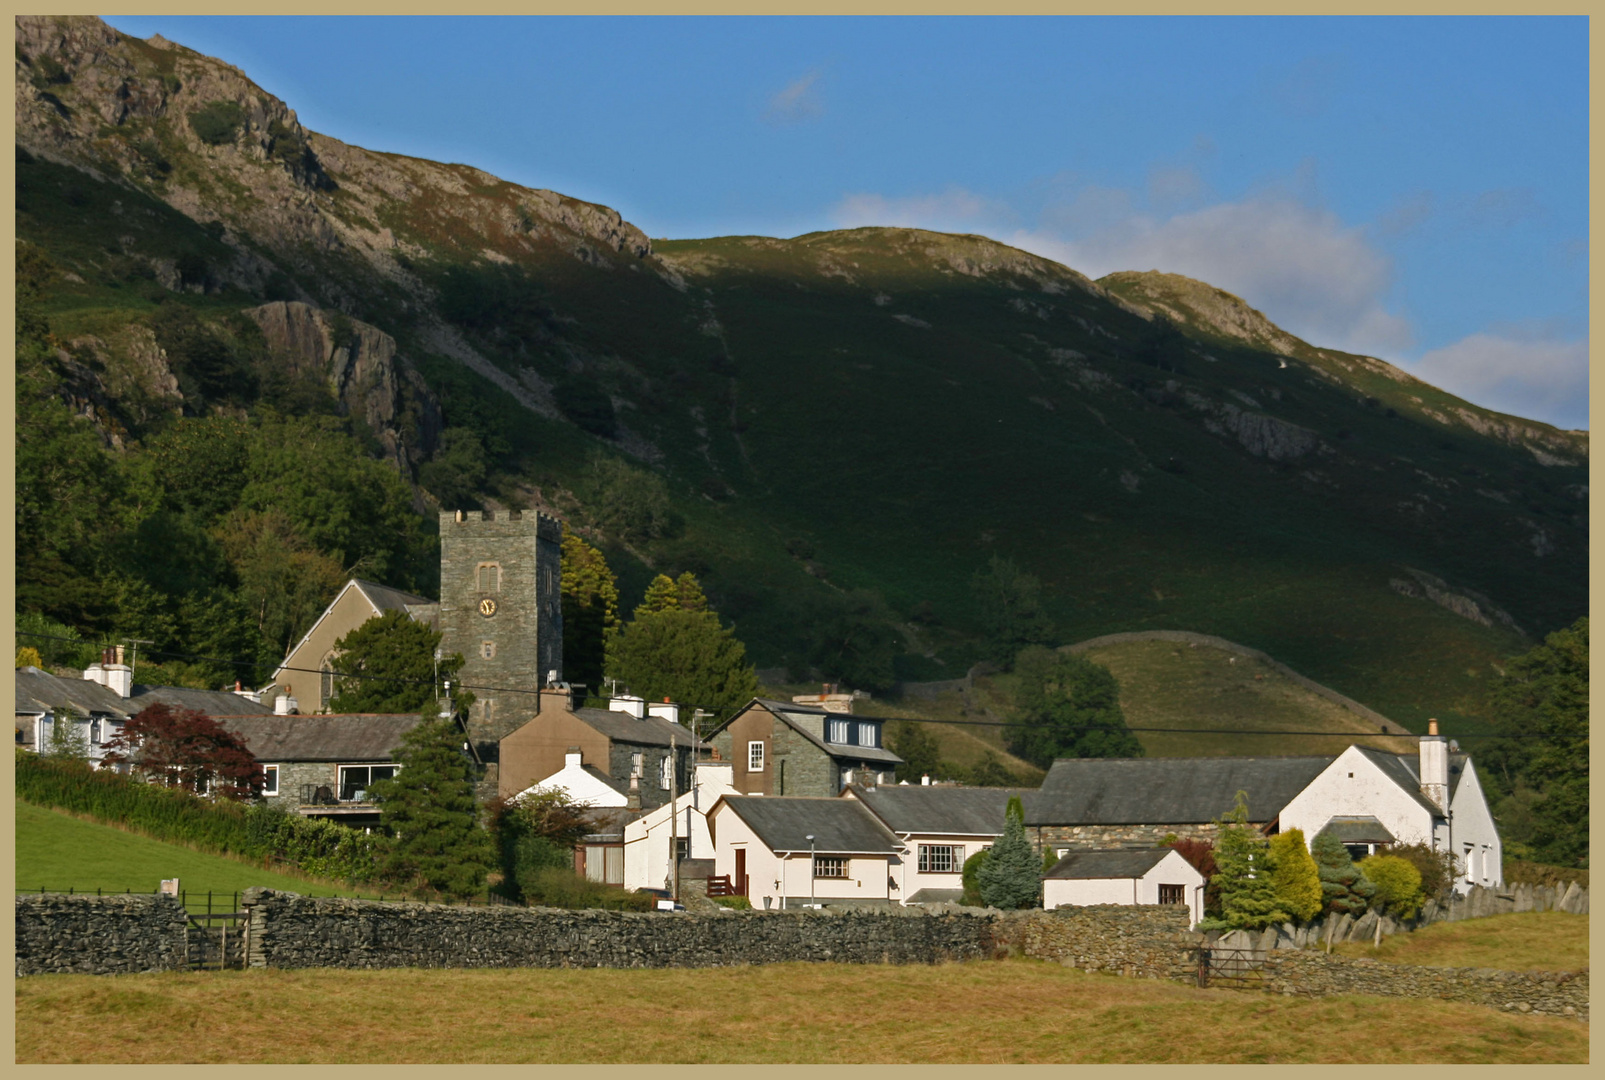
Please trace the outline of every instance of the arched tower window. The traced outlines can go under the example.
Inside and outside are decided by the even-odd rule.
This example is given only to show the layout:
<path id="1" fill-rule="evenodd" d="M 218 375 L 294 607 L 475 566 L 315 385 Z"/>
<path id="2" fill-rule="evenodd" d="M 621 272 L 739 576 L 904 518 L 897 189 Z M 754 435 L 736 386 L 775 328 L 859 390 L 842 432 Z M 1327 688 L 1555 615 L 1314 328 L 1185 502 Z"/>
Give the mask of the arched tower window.
<path id="1" fill-rule="evenodd" d="M 477 568 L 477 590 L 482 593 L 491 592 L 499 592 L 500 585 L 501 569 L 498 563 L 480 563 Z"/>

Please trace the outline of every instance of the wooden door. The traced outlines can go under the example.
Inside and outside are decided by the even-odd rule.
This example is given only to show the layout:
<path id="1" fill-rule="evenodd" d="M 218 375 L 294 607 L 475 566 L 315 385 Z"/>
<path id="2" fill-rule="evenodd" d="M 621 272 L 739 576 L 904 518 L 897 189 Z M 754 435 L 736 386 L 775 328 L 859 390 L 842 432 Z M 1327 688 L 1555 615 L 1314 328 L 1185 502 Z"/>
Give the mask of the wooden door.
<path id="1" fill-rule="evenodd" d="M 736 848 L 735 853 L 735 880 L 733 884 L 738 895 L 748 896 L 746 865 L 746 852 L 744 848 Z"/>

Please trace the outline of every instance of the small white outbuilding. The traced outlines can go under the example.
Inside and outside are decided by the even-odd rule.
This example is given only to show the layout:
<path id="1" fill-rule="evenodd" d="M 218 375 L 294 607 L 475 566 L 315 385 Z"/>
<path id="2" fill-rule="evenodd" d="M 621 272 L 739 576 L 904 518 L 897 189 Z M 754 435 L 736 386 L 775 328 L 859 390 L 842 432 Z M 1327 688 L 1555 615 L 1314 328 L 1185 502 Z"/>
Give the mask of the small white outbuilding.
<path id="1" fill-rule="evenodd" d="M 1186 904 L 1192 926 L 1203 918 L 1205 877 L 1172 848 L 1132 850 L 1087 850 L 1066 852 L 1043 877 L 1043 905 L 1046 910 L 1063 906 L 1165 904 Z"/>

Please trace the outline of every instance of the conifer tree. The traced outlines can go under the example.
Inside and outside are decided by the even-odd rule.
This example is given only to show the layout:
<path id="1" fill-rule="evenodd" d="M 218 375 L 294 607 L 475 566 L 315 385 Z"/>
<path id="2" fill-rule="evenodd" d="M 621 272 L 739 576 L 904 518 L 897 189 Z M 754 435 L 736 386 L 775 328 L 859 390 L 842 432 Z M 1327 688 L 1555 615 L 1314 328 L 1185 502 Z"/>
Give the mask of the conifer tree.
<path id="1" fill-rule="evenodd" d="M 1015 795 L 1007 803 L 1005 831 L 993 845 L 989 856 L 978 868 L 976 878 L 981 897 L 988 906 L 1009 910 L 1036 906 L 1040 893 L 1040 862 L 1026 837 L 1023 819 L 1023 806 L 1019 797 Z"/>
<path id="2" fill-rule="evenodd" d="M 652 700 L 667 698 L 691 707 L 700 707 L 720 714 L 741 707 L 757 692 L 757 675 L 746 659 L 745 648 L 729 628 L 722 627 L 694 575 L 685 572 L 677 581 L 658 574 L 630 622 L 608 640 L 606 674 L 627 686 L 631 692 Z"/>
<path id="3" fill-rule="evenodd" d="M 415 882 L 419 890 L 461 899 L 481 891 L 495 852 L 489 835 L 478 823 L 478 810 L 473 793 L 472 766 L 462 749 L 463 737 L 453 719 L 426 718 L 406 735 L 395 757 L 400 767 L 393 779 L 374 782 L 371 791 L 380 804 L 381 821 L 397 838 L 382 869 L 385 876 Z"/>
<path id="4" fill-rule="evenodd" d="M 1354 864 L 1346 848 L 1332 832 L 1324 831 L 1317 835 L 1312 845 L 1312 853 L 1320 877 L 1324 909 L 1336 915 L 1346 914 L 1357 916 L 1366 910 L 1375 887 Z"/>
<path id="5" fill-rule="evenodd" d="M 1322 908 L 1322 890 L 1318 869 L 1307 847 L 1302 830 L 1294 828 L 1272 837 L 1269 843 L 1272 866 L 1272 877 L 1278 902 L 1294 918 L 1302 922 L 1314 917 Z"/>
<path id="6" fill-rule="evenodd" d="M 1239 790 L 1233 809 L 1219 821 L 1219 837 L 1215 847 L 1216 875 L 1221 897 L 1221 923 L 1232 928 L 1255 929 L 1289 920 L 1288 912 L 1279 904 L 1274 876 L 1274 867 L 1267 839 L 1249 821 L 1246 792 Z"/>

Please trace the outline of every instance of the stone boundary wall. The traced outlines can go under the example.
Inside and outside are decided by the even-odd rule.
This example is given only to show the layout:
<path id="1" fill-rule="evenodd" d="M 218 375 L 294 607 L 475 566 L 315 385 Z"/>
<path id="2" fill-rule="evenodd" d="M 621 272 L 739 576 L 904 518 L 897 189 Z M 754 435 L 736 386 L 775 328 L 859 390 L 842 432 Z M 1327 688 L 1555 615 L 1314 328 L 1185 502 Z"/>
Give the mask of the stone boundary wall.
<path id="1" fill-rule="evenodd" d="M 169 895 L 105 896 L 50 894 L 21 894 L 16 897 L 16 976 L 50 973 L 121 974 L 187 969 L 187 918 L 178 898 Z"/>
<path id="2" fill-rule="evenodd" d="M 1289 995 L 1367 994 L 1380 996 L 1426 998 L 1472 1003 L 1509 1011 L 1588 1019 L 1589 983 L 1588 972 L 1522 972 L 1487 969 L 1422 967 L 1327 955 L 1318 951 L 1275 951 L 1266 955 L 1259 973 L 1262 990 Z"/>
<path id="3" fill-rule="evenodd" d="M 798 961 L 858 963 L 929 963 L 990 957 L 994 951 L 994 918 L 987 914 L 927 913 L 906 909 L 833 913 L 737 911 L 708 914 L 501 907 L 479 908 L 325 898 L 252 890 L 245 899 L 249 911 L 248 964 L 253 967 L 287 968 L 492 967 L 599 967 L 632 968 L 707 967 Z"/>
<path id="4" fill-rule="evenodd" d="M 1000 944 L 1014 947 L 1028 957 L 1056 962 L 1085 971 L 1110 973 L 1130 977 L 1194 981 L 1197 975 L 1197 949 L 1205 943 L 1205 934 L 1189 930 L 1189 912 L 1183 905 L 1090 905 L 1003 915 L 996 933 Z"/>

